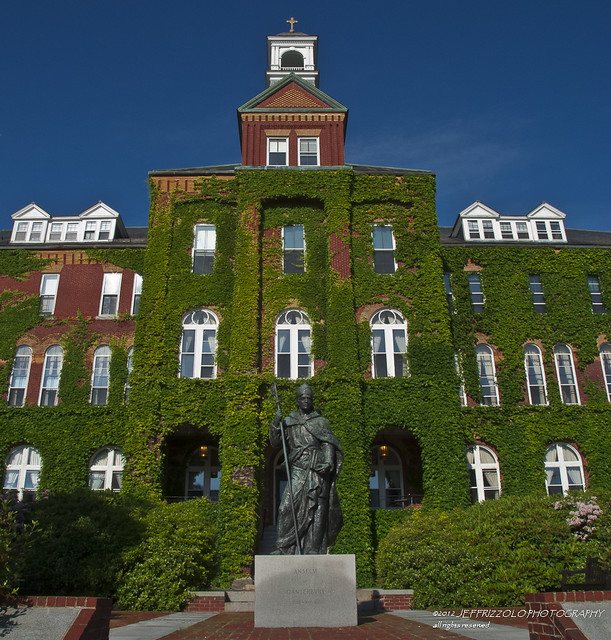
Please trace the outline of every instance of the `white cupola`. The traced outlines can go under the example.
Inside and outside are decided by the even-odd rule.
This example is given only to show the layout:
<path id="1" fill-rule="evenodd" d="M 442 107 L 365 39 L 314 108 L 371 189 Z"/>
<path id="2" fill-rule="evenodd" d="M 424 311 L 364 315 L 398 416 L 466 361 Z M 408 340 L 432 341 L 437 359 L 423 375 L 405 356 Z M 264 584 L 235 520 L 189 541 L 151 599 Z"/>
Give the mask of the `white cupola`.
<path id="1" fill-rule="evenodd" d="M 266 88 L 290 73 L 300 76 L 305 80 L 318 87 L 317 52 L 318 36 L 313 36 L 294 31 L 294 26 L 298 21 L 291 18 L 287 21 L 290 25 L 290 31 L 285 32 L 274 35 L 267 36 L 268 48 L 268 68 L 266 72 Z"/>

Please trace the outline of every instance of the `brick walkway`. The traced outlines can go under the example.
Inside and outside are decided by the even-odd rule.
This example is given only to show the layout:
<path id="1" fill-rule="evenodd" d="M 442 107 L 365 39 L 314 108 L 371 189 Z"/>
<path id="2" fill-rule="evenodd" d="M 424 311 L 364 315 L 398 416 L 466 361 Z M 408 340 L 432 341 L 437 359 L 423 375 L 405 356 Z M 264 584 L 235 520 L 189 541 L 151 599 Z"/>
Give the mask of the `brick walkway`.
<path id="1" fill-rule="evenodd" d="M 391 614 L 383 613 L 359 616 L 359 626 L 332 629 L 324 628 L 297 628 L 285 629 L 254 628 L 254 613 L 231 613 L 225 612 L 214 616 L 208 620 L 196 624 L 182 631 L 178 631 L 165 636 L 163 640 L 469 640 L 463 636 L 400 618 Z"/>

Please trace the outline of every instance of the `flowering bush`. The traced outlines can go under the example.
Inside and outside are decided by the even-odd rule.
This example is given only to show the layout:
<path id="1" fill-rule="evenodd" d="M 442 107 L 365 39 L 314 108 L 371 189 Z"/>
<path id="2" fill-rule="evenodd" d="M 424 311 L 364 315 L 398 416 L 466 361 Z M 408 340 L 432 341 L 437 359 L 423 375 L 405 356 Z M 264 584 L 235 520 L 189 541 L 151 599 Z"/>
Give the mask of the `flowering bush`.
<path id="1" fill-rule="evenodd" d="M 595 524 L 598 519 L 603 513 L 602 508 L 598 505 L 596 496 L 593 496 L 587 500 L 578 500 L 571 498 L 566 498 L 555 503 L 553 508 L 560 510 L 568 507 L 571 509 L 566 520 L 574 536 L 581 540 L 588 540 L 591 536 L 595 529 Z"/>

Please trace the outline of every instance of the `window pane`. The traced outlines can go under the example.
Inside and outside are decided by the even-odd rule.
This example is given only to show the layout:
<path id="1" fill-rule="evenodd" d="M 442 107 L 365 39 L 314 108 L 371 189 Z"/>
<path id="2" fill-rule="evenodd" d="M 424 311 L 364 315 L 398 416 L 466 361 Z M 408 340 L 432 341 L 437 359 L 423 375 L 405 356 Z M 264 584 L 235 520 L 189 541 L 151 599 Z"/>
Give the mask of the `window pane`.
<path id="1" fill-rule="evenodd" d="M 390 226 L 373 225 L 373 249 L 394 249 L 393 242 L 392 230 Z"/>
<path id="2" fill-rule="evenodd" d="M 374 251 L 374 269 L 376 273 L 385 274 L 391 274 L 395 273 L 394 251 Z"/>

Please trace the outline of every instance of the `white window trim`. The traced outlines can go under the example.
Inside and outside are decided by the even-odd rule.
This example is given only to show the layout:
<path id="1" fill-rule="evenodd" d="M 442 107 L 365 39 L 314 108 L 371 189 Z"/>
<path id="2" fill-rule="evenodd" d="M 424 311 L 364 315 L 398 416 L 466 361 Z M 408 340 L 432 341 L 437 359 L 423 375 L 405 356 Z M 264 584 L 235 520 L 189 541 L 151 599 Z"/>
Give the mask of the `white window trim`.
<path id="1" fill-rule="evenodd" d="M 409 373 L 407 359 L 408 337 L 408 331 L 407 322 L 402 314 L 398 310 L 390 308 L 382 308 L 375 312 L 370 319 L 371 334 L 372 372 L 372 378 L 384 377 L 388 378 L 401 377 L 407 377 Z M 404 334 L 405 352 L 394 352 L 394 330 L 402 330 Z M 385 355 L 387 376 L 379 376 L 376 371 L 375 360 L 375 355 Z M 385 351 L 375 351 L 374 331 L 383 331 Z M 395 365 L 395 355 L 403 355 L 404 363 L 404 369 L 398 377 Z M 380 321 L 385 315 L 391 322 L 384 322 Z"/>
<path id="2" fill-rule="evenodd" d="M 395 258 L 396 246 L 396 241 L 392 225 L 375 223 L 372 226 L 372 240 L 373 262 L 372 266 L 375 272 L 384 275 L 393 275 L 391 274 L 386 274 L 382 272 L 377 272 L 375 266 L 375 252 L 390 252 L 392 255 L 394 268 L 393 273 L 396 273 L 397 269 L 397 263 Z M 384 249 L 375 248 L 374 243 L 374 227 L 378 227 L 390 229 L 390 233 L 392 242 L 392 248 L 382 248 Z"/>
<path id="3" fill-rule="evenodd" d="M 110 446 L 98 450 L 91 458 L 89 464 L 89 487 L 91 490 L 98 491 L 110 490 L 116 492 L 120 491 L 124 466 L 124 459 L 121 449 Z M 98 488 L 93 487 L 93 473 L 104 473 L 103 487 Z M 106 452 L 106 464 L 94 464 L 97 457 L 104 452 Z M 119 487 L 113 487 L 113 481 L 115 474 L 119 474 Z M 116 462 L 118 456 L 120 461 Z"/>
<path id="4" fill-rule="evenodd" d="M 495 452 L 485 445 L 473 445 L 467 448 L 467 456 L 471 451 L 473 454 L 473 463 L 469 462 L 467 457 L 467 464 L 469 470 L 474 470 L 476 483 L 477 484 L 469 486 L 471 490 L 475 489 L 477 492 L 477 501 L 482 502 L 492 498 L 486 498 L 486 490 L 491 491 L 497 490 L 500 497 L 501 491 L 500 468 L 498 458 Z M 484 476 L 484 471 L 494 470 L 496 472 L 497 486 L 485 487 Z M 494 459 L 494 462 L 481 462 L 481 451 L 484 450 Z"/>
<path id="5" fill-rule="evenodd" d="M 298 162 L 298 166 L 320 166 L 320 140 L 318 136 L 299 136 L 297 139 L 297 148 Z M 305 164 L 301 162 L 302 157 L 301 150 L 301 140 L 316 140 L 316 162 L 313 164 Z"/>
<path id="6" fill-rule="evenodd" d="M 10 400 L 11 392 L 14 390 L 23 390 L 23 402 L 19 404 L 8 405 L 15 407 L 22 407 L 26 404 L 27 393 L 29 382 L 29 377 L 31 369 L 32 359 L 32 349 L 26 345 L 20 345 L 16 350 L 10 379 L 7 391 L 7 404 Z M 18 358 L 27 358 L 27 365 L 24 386 L 14 386 L 13 383 L 15 371 L 15 364 Z"/>
<path id="7" fill-rule="evenodd" d="M 454 359 L 455 369 L 457 374 L 459 378 L 459 385 L 458 392 L 460 400 L 461 406 L 468 406 L 468 402 L 465 388 L 463 367 L 462 364 L 462 354 L 458 351 L 454 351 Z"/>
<path id="8" fill-rule="evenodd" d="M 122 282 L 122 273 L 118 272 L 109 272 L 104 274 L 100 299 L 99 312 L 99 317 L 104 318 L 115 318 L 119 315 L 120 298 Z M 116 310 L 114 313 L 106 314 L 103 313 L 104 300 L 105 296 L 116 296 Z M 116 293 L 111 292 L 115 287 L 110 286 L 113 281 L 117 281 Z"/>
<path id="9" fill-rule="evenodd" d="M 600 344 L 600 360 L 607 398 L 610 403 L 611 401 L 611 344 L 607 343 Z"/>
<path id="10" fill-rule="evenodd" d="M 500 402 L 498 385 L 494 355 L 494 350 L 487 344 L 482 343 L 476 346 L 476 358 L 478 370 L 478 376 L 480 384 L 481 397 L 480 406 L 499 406 Z M 492 383 L 491 387 L 495 395 L 484 396 L 484 389 L 482 385 L 481 365 L 483 356 L 490 358 L 492 377 Z M 485 398 L 491 398 L 492 402 L 485 402 Z"/>
<path id="11" fill-rule="evenodd" d="M 210 275 L 206 272 L 195 272 L 194 268 L 196 259 L 199 256 L 212 256 L 212 271 L 214 268 L 214 262 L 216 258 L 216 225 L 208 223 L 199 223 L 194 225 L 193 234 L 194 232 L 192 255 L 192 272 L 201 275 Z M 206 241 L 211 233 L 214 240 L 212 248 L 208 245 L 200 247 L 198 243 L 198 239 L 200 231 L 206 232 Z"/>
<path id="12" fill-rule="evenodd" d="M 582 457 L 576 448 L 564 442 L 557 442 L 550 445 L 547 449 L 544 457 L 545 479 L 546 492 L 550 495 L 558 495 L 556 494 L 550 494 L 549 489 L 550 487 L 548 470 L 559 469 L 561 483 L 562 493 L 565 494 L 570 490 L 571 484 L 568 477 L 568 468 L 578 466 L 581 478 L 581 490 L 585 490 L 585 481 Z M 568 449 L 574 453 L 577 459 L 570 461 L 565 460 L 564 455 L 565 449 Z M 556 452 L 557 461 L 549 463 L 546 459 L 549 452 L 555 448 Z"/>
<path id="13" fill-rule="evenodd" d="M 42 274 L 40 285 L 40 297 L 41 301 L 39 313 L 40 315 L 49 316 L 53 316 L 55 310 L 60 277 L 59 273 L 55 273 L 51 274 Z M 42 313 L 43 301 L 43 297 L 50 299 L 49 312 Z M 55 286 L 51 288 L 53 293 L 49 294 L 43 294 L 47 287 L 47 283 L 50 283 L 55 281 Z"/>
<path id="14" fill-rule="evenodd" d="M 526 383 L 528 392 L 529 404 L 536 406 L 545 406 L 549 404 L 547 389 L 545 369 L 541 350 L 535 343 L 529 343 L 524 346 L 524 365 L 526 377 Z M 532 385 L 529 376 L 528 356 L 536 358 L 540 370 L 543 383 L 542 385 L 544 398 L 545 402 L 534 405 L 531 388 L 540 385 Z M 527 349 L 533 349 L 537 352 L 527 352 Z"/>
<path id="15" fill-rule="evenodd" d="M 479 272 L 469 272 L 467 275 L 468 286 L 470 298 L 471 306 L 473 313 L 483 313 L 485 310 L 485 304 L 486 300 L 483 289 L 481 276 Z M 477 284 L 479 288 L 479 291 L 474 291 L 471 286 L 472 282 Z M 477 297 L 481 297 L 481 302 L 476 302 L 474 298 Z"/>
<path id="16" fill-rule="evenodd" d="M 138 309 L 141 298 L 142 290 L 142 277 L 140 274 L 134 273 L 133 288 L 132 292 L 131 311 L 131 315 L 136 315 L 138 310 L 135 303 L 138 297 Z"/>
<path id="17" fill-rule="evenodd" d="M 579 390 L 579 386 L 577 382 L 576 372 L 573 354 L 571 347 L 565 344 L 557 344 L 554 348 L 554 359 L 560 398 L 563 404 L 574 405 L 580 405 L 581 403 Z M 570 385 L 562 385 L 561 380 L 559 361 L 558 355 L 569 355 L 570 371 L 572 376 L 574 389 L 576 398 L 577 401 L 568 403 L 564 401 L 564 397 L 562 392 L 562 388 Z M 558 352 L 558 348 L 564 348 L 568 349 L 568 354 L 561 354 Z"/>
<path id="18" fill-rule="evenodd" d="M 110 347 L 107 345 L 102 345 L 95 349 L 93 360 L 91 383 L 90 403 L 93 404 L 94 394 L 96 390 L 106 390 L 105 403 L 96 402 L 94 406 L 104 406 L 108 404 L 108 396 L 110 385 L 110 373 L 111 351 Z M 96 373 L 99 369 L 105 371 L 106 385 L 95 385 Z M 103 359 L 107 359 L 105 369 L 100 369 L 100 361 Z"/>
<path id="19" fill-rule="evenodd" d="M 289 166 L 289 138 L 284 136 L 268 136 L 266 140 L 266 166 Z M 281 140 L 285 142 L 286 148 L 286 162 L 283 164 L 270 164 L 270 156 L 271 152 L 270 149 L 270 145 L 272 141 L 281 141 Z"/>
<path id="20" fill-rule="evenodd" d="M 282 227 L 283 258 L 283 274 L 288 274 L 285 270 L 285 264 L 284 259 L 287 251 L 302 251 L 302 260 L 303 270 L 299 272 L 292 272 L 295 273 L 306 273 L 306 249 L 305 228 L 303 224 L 299 224 L 297 225 L 288 225 Z M 292 248 L 287 249 L 285 246 L 285 232 L 288 227 L 292 228 L 297 226 L 301 226 L 303 233 L 303 249 L 296 249 Z"/>
<path id="21" fill-rule="evenodd" d="M 274 374 L 277 378 L 279 374 L 278 360 L 280 355 L 289 355 L 289 368 L 290 374 L 288 378 L 294 380 L 312 377 L 314 372 L 313 367 L 314 365 L 312 355 L 312 327 L 309 317 L 303 310 L 295 308 L 290 308 L 281 312 L 276 320 L 275 331 L 275 345 Z M 299 364 L 299 330 L 309 330 L 309 351 L 305 353 L 309 356 L 309 365 Z M 279 350 L 279 330 L 289 330 L 289 351 L 280 353 Z M 296 317 L 299 321 L 293 324 L 279 322 L 290 315 Z M 307 376 L 299 376 L 299 369 L 308 366 L 308 372 Z"/>
<path id="22" fill-rule="evenodd" d="M 216 379 L 217 375 L 217 360 L 216 360 L 218 344 L 218 325 L 219 323 L 217 315 L 209 309 L 203 308 L 199 308 L 189 312 L 183 316 L 181 337 L 179 351 L 179 367 L 178 376 L 181 377 L 206 380 Z M 203 340 L 205 331 L 214 331 L 214 342 L 213 365 L 202 365 L 211 368 L 212 375 L 209 377 L 201 377 Z M 194 331 L 194 349 L 193 353 L 189 352 L 185 355 L 193 355 L 193 376 L 182 376 L 183 359 L 184 335 L 185 330 L 190 331 Z M 203 322 L 193 322 L 193 320 L 199 318 Z"/>
<path id="23" fill-rule="evenodd" d="M 6 459 L 5 472 L 3 483 L 4 490 L 13 491 L 17 491 L 18 497 L 23 498 L 24 493 L 36 493 L 38 486 L 40 473 L 42 466 L 42 460 L 37 449 L 29 445 L 22 446 L 13 448 L 9 453 Z M 9 472 L 17 472 L 17 487 L 7 487 L 7 477 Z M 26 489 L 25 482 L 28 472 L 36 472 L 34 487 Z M 9 460 L 21 449 L 21 461 L 17 464 L 10 464 Z M 30 458 L 32 453 L 39 457 L 40 463 L 30 463 Z"/>
<path id="24" fill-rule="evenodd" d="M 39 406 L 44 406 L 41 404 L 45 390 L 55 390 L 55 399 L 53 405 L 43 405 L 46 406 L 56 406 L 58 403 L 59 382 L 61 378 L 61 372 L 63 365 L 63 359 L 64 355 L 63 350 L 60 345 L 52 345 L 45 351 L 39 396 L 38 402 Z M 50 357 L 59 358 L 59 365 L 57 373 L 58 380 L 57 387 L 44 387 L 48 361 Z M 51 354 L 50 351 L 56 348 L 60 351 L 56 354 Z"/>

